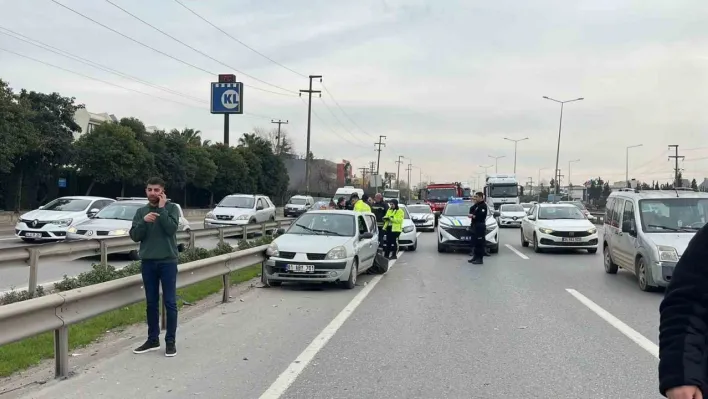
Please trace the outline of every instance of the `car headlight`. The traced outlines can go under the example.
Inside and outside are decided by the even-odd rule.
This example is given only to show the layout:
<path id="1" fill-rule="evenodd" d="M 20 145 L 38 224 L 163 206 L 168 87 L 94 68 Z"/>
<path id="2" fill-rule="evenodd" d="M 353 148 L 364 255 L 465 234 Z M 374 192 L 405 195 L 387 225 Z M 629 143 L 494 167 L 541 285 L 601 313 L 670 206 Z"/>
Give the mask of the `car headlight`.
<path id="1" fill-rule="evenodd" d="M 598 231 L 597 230 L 596 228 L 592 228 L 586 231 L 590 234 L 594 234 Z"/>
<path id="2" fill-rule="evenodd" d="M 77 230 L 76 227 L 70 227 L 67 231 L 70 233 L 76 233 Z"/>
<path id="3" fill-rule="evenodd" d="M 123 236 L 128 234 L 128 230 L 122 229 L 119 229 L 115 230 L 109 231 L 109 236 Z"/>
<path id="4" fill-rule="evenodd" d="M 237 217 L 236 220 L 248 220 L 250 217 L 250 215 L 241 215 Z"/>
<path id="5" fill-rule="evenodd" d="M 205 219 L 214 219 L 214 214 L 212 212 L 208 212 L 205 216 Z"/>
<path id="6" fill-rule="evenodd" d="M 429 220 L 431 219 L 434 219 L 434 214 L 427 214 L 426 213 L 425 218 Z"/>
<path id="7" fill-rule="evenodd" d="M 552 229 L 544 228 L 539 228 L 539 230 L 540 232 L 545 234 L 549 234 L 553 233 L 553 231 Z"/>
<path id="8" fill-rule="evenodd" d="M 413 231 L 414 230 L 414 226 L 407 226 L 403 228 L 403 232 L 405 233 L 409 233 Z"/>
<path id="9" fill-rule="evenodd" d="M 658 251 L 659 255 L 659 260 L 662 262 L 678 262 L 679 257 L 677 252 L 674 247 L 666 246 L 657 246 Z"/>
<path id="10" fill-rule="evenodd" d="M 65 220 L 60 220 L 52 222 L 54 224 L 63 227 L 68 227 L 73 221 L 73 219 L 63 219 Z"/>
<path id="11" fill-rule="evenodd" d="M 343 246 L 339 246 L 332 249 L 327 253 L 326 258 L 328 260 L 332 260 L 345 259 L 347 256 L 346 250 Z"/>
<path id="12" fill-rule="evenodd" d="M 279 250 L 277 244 L 274 242 L 272 242 L 268 247 L 266 250 L 266 255 L 269 256 L 276 256 L 276 258 L 279 254 Z"/>

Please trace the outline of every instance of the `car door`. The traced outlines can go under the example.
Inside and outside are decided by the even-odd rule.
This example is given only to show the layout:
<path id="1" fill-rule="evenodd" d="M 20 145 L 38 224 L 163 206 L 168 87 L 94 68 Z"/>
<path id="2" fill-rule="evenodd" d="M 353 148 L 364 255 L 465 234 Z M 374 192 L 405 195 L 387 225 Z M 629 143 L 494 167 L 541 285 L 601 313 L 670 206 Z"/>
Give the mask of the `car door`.
<path id="1" fill-rule="evenodd" d="M 634 205 L 632 200 L 626 200 L 624 204 L 621 222 L 619 224 L 618 234 L 615 237 L 616 241 L 615 248 L 615 256 L 614 261 L 620 266 L 628 270 L 634 271 L 635 269 L 634 261 L 636 252 L 637 242 L 637 225 L 635 219 Z M 632 232 L 622 232 L 622 226 L 626 223 L 630 225 Z"/>
<path id="2" fill-rule="evenodd" d="M 265 209 L 267 210 L 266 215 L 266 221 L 268 221 L 272 218 L 275 219 L 276 217 L 276 208 L 272 201 L 271 201 L 269 197 L 263 197 L 263 198 L 265 205 Z"/>
<path id="3" fill-rule="evenodd" d="M 359 271 L 361 272 L 366 270 L 372 266 L 376 252 L 377 246 L 372 245 L 374 242 L 372 238 L 368 238 L 364 239 L 360 239 L 357 244 L 358 245 L 359 261 Z M 357 223 L 359 231 L 359 236 L 370 231 L 364 216 L 359 214 L 357 217 Z"/>
<path id="4" fill-rule="evenodd" d="M 528 216 L 524 217 L 522 224 L 522 230 L 524 237 L 527 241 L 531 241 L 533 237 L 533 234 L 535 230 L 535 220 L 534 220 L 537 216 L 537 211 L 539 207 L 538 205 L 534 205 L 531 209 Z"/>
<path id="5" fill-rule="evenodd" d="M 268 209 L 265 202 L 262 197 L 257 197 L 256 202 L 256 219 L 258 223 L 262 223 L 266 221 L 267 221 L 267 215 Z"/>
<path id="6" fill-rule="evenodd" d="M 621 262 L 621 254 L 616 247 L 620 244 L 619 235 L 621 231 L 620 227 L 625 200 L 622 198 L 615 198 L 612 207 L 612 211 L 610 215 L 609 223 L 605 225 L 605 234 L 607 234 L 610 241 L 609 243 L 610 247 L 610 252 L 613 261 L 621 267 L 623 266 Z"/>

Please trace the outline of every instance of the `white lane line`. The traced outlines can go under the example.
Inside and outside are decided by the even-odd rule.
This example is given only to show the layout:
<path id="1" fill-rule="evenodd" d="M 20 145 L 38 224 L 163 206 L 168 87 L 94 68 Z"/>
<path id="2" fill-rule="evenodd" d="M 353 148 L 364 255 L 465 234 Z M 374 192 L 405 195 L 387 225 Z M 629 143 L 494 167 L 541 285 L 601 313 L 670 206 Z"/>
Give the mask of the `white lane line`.
<path id="1" fill-rule="evenodd" d="M 529 260 L 529 258 L 511 245 L 509 244 L 505 244 L 506 247 L 523 259 L 528 260 Z"/>
<path id="2" fill-rule="evenodd" d="M 565 290 L 572 295 L 583 304 L 622 333 L 656 358 L 659 359 L 659 347 L 651 341 L 629 326 L 577 291 L 569 288 Z"/>
<path id="3" fill-rule="evenodd" d="M 295 381 L 317 354 L 320 350 L 324 348 L 329 341 L 337 332 L 356 309 L 370 293 L 383 277 L 382 275 L 376 275 L 320 333 L 290 365 L 286 370 L 282 372 L 276 380 L 260 397 L 260 399 L 279 399 Z M 397 260 L 391 260 L 389 263 L 389 270 L 394 267 Z M 400 259 L 404 251 L 400 250 L 396 256 Z M 421 232 L 417 232 L 416 237 L 420 236 Z"/>

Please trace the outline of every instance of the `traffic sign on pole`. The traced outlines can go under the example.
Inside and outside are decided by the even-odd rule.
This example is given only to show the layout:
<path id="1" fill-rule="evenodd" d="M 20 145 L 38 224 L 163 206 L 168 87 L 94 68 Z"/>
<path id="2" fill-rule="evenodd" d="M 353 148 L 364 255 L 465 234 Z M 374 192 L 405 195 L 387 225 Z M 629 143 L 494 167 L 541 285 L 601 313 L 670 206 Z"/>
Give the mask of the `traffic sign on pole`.
<path id="1" fill-rule="evenodd" d="M 211 82 L 211 114 L 243 114 L 243 82 L 225 83 Z"/>

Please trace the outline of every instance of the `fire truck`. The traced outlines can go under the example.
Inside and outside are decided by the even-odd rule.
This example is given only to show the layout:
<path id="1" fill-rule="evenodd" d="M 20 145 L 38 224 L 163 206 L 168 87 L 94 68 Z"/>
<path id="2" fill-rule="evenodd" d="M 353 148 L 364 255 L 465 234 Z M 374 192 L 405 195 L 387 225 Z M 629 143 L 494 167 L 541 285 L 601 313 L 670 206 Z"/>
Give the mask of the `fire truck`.
<path id="1" fill-rule="evenodd" d="M 460 182 L 455 182 L 453 183 L 430 184 L 426 186 L 425 195 L 425 202 L 431 207 L 437 218 L 443 210 L 450 198 L 461 197 L 463 196 L 463 189 Z"/>

